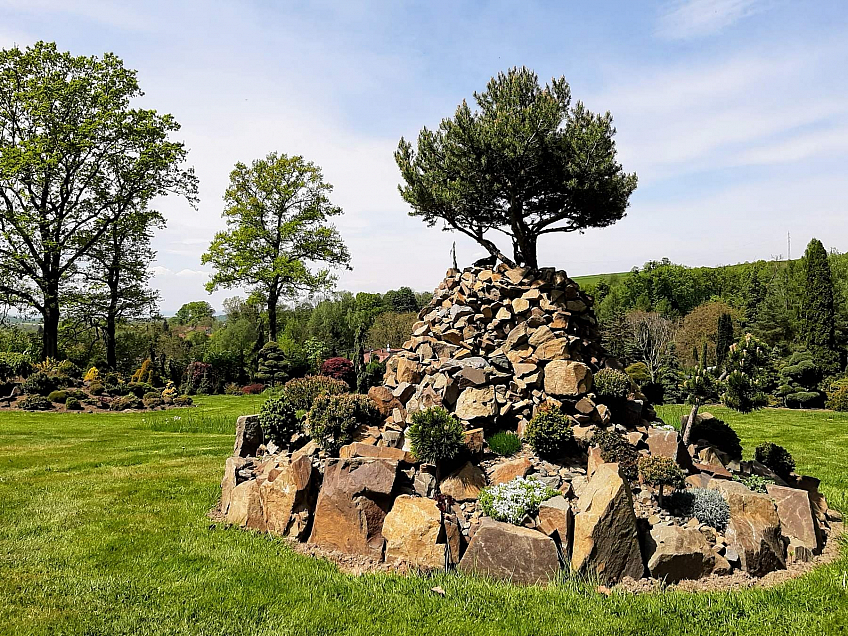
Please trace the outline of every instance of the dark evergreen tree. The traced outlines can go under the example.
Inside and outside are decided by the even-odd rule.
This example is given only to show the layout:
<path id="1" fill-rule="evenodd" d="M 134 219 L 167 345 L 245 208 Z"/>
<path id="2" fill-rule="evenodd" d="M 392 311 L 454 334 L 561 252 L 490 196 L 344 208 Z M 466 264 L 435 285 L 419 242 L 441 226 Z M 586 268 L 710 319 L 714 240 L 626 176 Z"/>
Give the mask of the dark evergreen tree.
<path id="1" fill-rule="evenodd" d="M 716 341 L 716 366 L 719 368 L 723 367 L 729 350 L 734 341 L 732 317 L 729 313 L 724 313 L 719 316 Z"/>
<path id="2" fill-rule="evenodd" d="M 760 307 L 765 299 L 766 295 L 766 287 L 758 270 L 753 268 L 748 279 L 745 291 L 745 321 L 746 327 L 757 323 L 760 311 Z"/>
<path id="3" fill-rule="evenodd" d="M 814 356 L 817 364 L 825 374 L 832 374 L 839 371 L 839 357 L 835 347 L 835 324 L 834 289 L 827 252 L 821 242 L 814 238 L 809 242 L 804 258 L 805 285 L 803 291 L 801 328 L 803 338 L 808 348 Z"/>

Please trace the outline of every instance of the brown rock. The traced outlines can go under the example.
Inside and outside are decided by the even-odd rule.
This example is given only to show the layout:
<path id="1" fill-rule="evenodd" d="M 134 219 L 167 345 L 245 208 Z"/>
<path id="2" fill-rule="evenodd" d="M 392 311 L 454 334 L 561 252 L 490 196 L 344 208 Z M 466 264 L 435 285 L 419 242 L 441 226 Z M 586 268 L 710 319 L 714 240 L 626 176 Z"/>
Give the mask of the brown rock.
<path id="1" fill-rule="evenodd" d="M 556 496 L 541 503 L 538 515 L 538 529 L 554 539 L 559 544 L 564 559 L 568 561 L 571 557 L 571 541 L 573 534 L 574 515 L 568 500 L 563 496 Z"/>
<path id="2" fill-rule="evenodd" d="M 601 450 L 598 446 L 589 447 L 588 454 L 588 461 L 586 474 L 587 478 L 591 478 L 598 466 L 602 465 L 604 462 L 602 456 Z"/>
<path id="3" fill-rule="evenodd" d="M 440 488 L 442 494 L 449 495 L 456 501 L 471 501 L 477 499 L 481 490 L 486 486 L 486 478 L 485 474 L 481 468 L 469 462 L 441 481 Z"/>
<path id="4" fill-rule="evenodd" d="M 686 579 L 697 579 L 710 575 L 715 567 L 715 557 L 703 534 L 697 530 L 675 526 L 654 526 L 646 538 L 646 553 L 648 557 L 648 569 L 652 577 L 674 583 Z"/>
<path id="5" fill-rule="evenodd" d="M 226 517 L 228 523 L 258 530 L 266 530 L 260 498 L 258 481 L 254 479 L 238 484 L 231 492 L 229 508 Z"/>
<path id="6" fill-rule="evenodd" d="M 568 357 L 568 340 L 565 338 L 555 338 L 542 343 L 535 351 L 535 357 L 540 360 L 560 360 Z"/>
<path id="7" fill-rule="evenodd" d="M 814 554 L 818 554 L 822 546 L 822 540 L 819 529 L 813 514 L 810 497 L 807 491 L 780 486 L 770 483 L 766 487 L 768 494 L 776 504 L 782 535 L 795 546 L 800 546 L 808 549 Z"/>
<path id="8" fill-rule="evenodd" d="M 398 358 L 396 376 L 398 383 L 407 382 L 411 384 L 416 384 L 420 382 L 422 378 L 421 364 L 416 361 L 405 358 Z"/>
<path id="9" fill-rule="evenodd" d="M 527 342 L 533 347 L 538 347 L 543 344 L 552 340 L 556 337 L 549 327 L 545 326 L 541 326 L 534 331 Z"/>
<path id="10" fill-rule="evenodd" d="M 581 489 L 574 525 L 574 537 L 571 563 L 572 569 L 585 574 L 596 573 L 603 582 L 616 582 L 627 576 L 641 578 L 644 570 L 639 543 L 636 521 L 630 489 L 619 473 L 618 464 L 601 464 L 587 485 Z"/>
<path id="11" fill-rule="evenodd" d="M 369 444 L 358 442 L 354 442 L 340 448 L 339 455 L 340 458 L 373 458 L 386 459 L 410 463 L 414 462 L 413 456 L 399 448 L 384 446 L 376 446 Z"/>
<path id="12" fill-rule="evenodd" d="M 755 576 L 762 576 L 772 571 L 785 568 L 785 554 L 780 529 L 780 522 L 775 505 L 768 496 L 754 493 L 740 493 L 731 492 L 726 496 L 730 507 L 730 521 L 725 534 L 729 544 L 739 555 L 742 569 Z"/>
<path id="13" fill-rule="evenodd" d="M 559 570 L 559 562 L 554 541 L 541 532 L 485 518 L 476 531 L 459 565 L 459 571 L 480 574 L 523 584 L 547 583 L 555 577 Z"/>
<path id="14" fill-rule="evenodd" d="M 238 457 L 242 457 L 255 456 L 259 446 L 266 442 L 264 436 L 258 415 L 247 415 L 241 416 L 237 419 L 235 440 L 233 456 Z"/>
<path id="15" fill-rule="evenodd" d="M 483 452 L 485 440 L 484 439 L 484 429 L 480 428 L 475 428 L 464 432 L 464 442 L 469 451 L 473 455 L 479 455 Z"/>
<path id="16" fill-rule="evenodd" d="M 387 417 L 391 416 L 395 408 L 402 408 L 403 404 L 399 399 L 394 396 L 392 391 L 388 387 L 382 386 L 374 386 L 369 389 L 368 396 L 373 402 L 383 417 Z"/>
<path id="17" fill-rule="evenodd" d="M 260 484 L 259 493 L 265 524 L 268 531 L 285 536 L 293 536 L 301 539 L 308 528 L 313 501 L 312 489 L 313 468 L 310 459 L 302 455 L 294 459 L 282 458 L 277 461 L 274 468 L 268 473 L 268 479 Z"/>
<path id="18" fill-rule="evenodd" d="M 512 308 L 514 313 L 518 314 L 526 312 L 530 308 L 530 304 L 528 300 L 522 298 L 518 298 L 512 301 Z"/>
<path id="19" fill-rule="evenodd" d="M 407 495 L 399 495 L 384 520 L 382 532 L 386 540 L 386 562 L 402 561 L 421 568 L 443 568 L 445 557 L 445 541 L 441 534 L 441 514 L 433 500 Z"/>
<path id="20" fill-rule="evenodd" d="M 712 490 L 717 490 L 723 494 L 726 499 L 730 493 L 745 494 L 753 493 L 750 489 L 742 483 L 736 481 L 724 479 L 713 479 L 709 478 L 706 488 Z M 705 475 L 705 473 L 701 473 L 701 475 Z"/>
<path id="21" fill-rule="evenodd" d="M 696 474 L 687 476 L 685 480 L 688 485 L 695 488 L 707 488 L 712 479 L 711 475 L 704 473 L 698 473 Z"/>
<path id="22" fill-rule="evenodd" d="M 592 373 L 588 366 L 580 362 L 565 360 L 552 360 L 545 368 L 544 388 L 547 393 L 554 396 L 576 396 L 584 394 L 591 390 L 592 384 Z"/>
<path id="23" fill-rule="evenodd" d="M 462 420 L 470 421 L 481 418 L 489 418 L 495 416 L 497 412 L 497 406 L 495 400 L 495 394 L 493 385 L 483 388 L 476 388 L 470 387 L 463 390 L 458 399 L 455 410 L 455 415 Z"/>
<path id="24" fill-rule="evenodd" d="M 808 492 L 814 513 L 818 521 L 823 522 L 827 520 L 828 505 L 824 496 L 819 492 L 820 479 L 809 476 L 793 476 L 792 482 L 788 485 L 792 487 L 804 490 Z"/>
<path id="25" fill-rule="evenodd" d="M 364 554 L 381 558 L 383 551 L 382 525 L 391 503 L 391 495 L 397 477 L 398 463 L 390 460 L 357 458 L 353 459 L 332 459 L 328 461 L 323 482 L 315 509 L 313 528 L 309 541 L 327 548 L 355 554 Z"/>
<path id="26" fill-rule="evenodd" d="M 240 457 L 227 457 L 225 464 L 225 469 L 224 476 L 221 483 L 221 513 L 226 515 L 229 508 L 231 498 L 231 494 L 238 482 L 237 472 L 248 463 L 247 459 Z"/>
<path id="27" fill-rule="evenodd" d="M 524 477 L 530 472 L 532 465 L 530 461 L 526 457 L 522 457 L 499 464 L 495 466 L 490 475 L 490 482 L 494 485 L 508 482 L 518 477 Z"/>

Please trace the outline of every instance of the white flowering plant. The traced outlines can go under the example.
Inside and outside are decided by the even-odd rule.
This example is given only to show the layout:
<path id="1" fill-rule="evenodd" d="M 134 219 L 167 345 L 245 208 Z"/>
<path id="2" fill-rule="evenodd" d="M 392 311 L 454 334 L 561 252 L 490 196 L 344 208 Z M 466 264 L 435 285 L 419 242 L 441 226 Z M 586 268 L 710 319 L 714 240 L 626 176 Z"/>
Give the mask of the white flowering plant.
<path id="1" fill-rule="evenodd" d="M 536 478 L 517 477 L 511 481 L 486 488 L 482 490 L 479 496 L 479 502 L 484 513 L 493 519 L 519 525 L 526 515 L 534 515 L 538 512 L 540 504 L 544 501 L 560 494 L 557 490 L 551 488 Z"/>

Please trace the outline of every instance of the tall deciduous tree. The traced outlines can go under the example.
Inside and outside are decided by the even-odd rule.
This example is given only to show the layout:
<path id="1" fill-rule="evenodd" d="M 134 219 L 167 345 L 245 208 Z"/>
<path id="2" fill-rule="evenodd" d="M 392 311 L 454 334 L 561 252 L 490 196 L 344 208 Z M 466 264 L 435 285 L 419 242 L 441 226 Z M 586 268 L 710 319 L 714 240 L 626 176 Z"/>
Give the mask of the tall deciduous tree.
<path id="1" fill-rule="evenodd" d="M 490 237 L 496 230 L 510 237 L 515 262 L 535 269 L 538 265 L 537 243 L 540 236 L 558 232 L 570 232 L 611 225 L 623 217 L 637 180 L 635 174 L 625 174 L 617 160 L 611 114 L 598 115 L 588 111 L 580 101 L 572 107 L 570 86 L 562 77 L 541 88 L 536 74 L 524 67 L 514 68 L 492 79 L 483 93 L 473 93 L 479 109 L 473 111 L 464 100 L 452 118 L 445 118 L 435 132 L 425 128 L 419 134 L 416 151 L 403 137 L 394 156 L 406 185 L 399 187 L 403 197 L 412 207 L 411 215 L 421 217 L 430 226 L 443 221 L 445 230 L 459 231 L 481 244 L 490 254 L 512 264 Z"/>
<path id="2" fill-rule="evenodd" d="M 838 355 L 835 349 L 835 323 L 834 290 L 828 255 L 820 240 L 813 238 L 808 245 L 804 257 L 805 286 L 803 290 L 802 313 L 802 334 L 808 348 L 816 358 L 816 362 L 825 373 L 834 373 L 839 370 Z"/>
<path id="3" fill-rule="evenodd" d="M 133 71 L 125 68 L 122 61 L 111 53 L 97 59 L 57 51 L 55 44 L 40 42 L 27 49 L 13 48 L 0 51 L 0 293 L 11 304 L 35 308 L 43 317 L 43 356 L 57 356 L 61 293 L 80 262 L 115 224 L 132 211 L 144 208 L 153 197 L 177 192 L 195 203 L 197 183 L 192 170 L 181 167 L 188 150 L 168 137 L 180 128 L 172 116 L 130 107 L 131 101 L 142 94 Z"/>
<path id="4" fill-rule="evenodd" d="M 106 352 L 106 361 L 109 368 L 115 369 L 117 365 L 116 340 L 117 327 L 122 322 L 151 315 L 155 310 L 158 294 L 149 287 L 150 271 L 149 267 L 155 256 L 150 244 L 154 228 L 164 226 L 164 218 L 156 211 L 142 210 L 126 216 L 111 226 L 90 251 L 79 272 L 80 284 L 77 291 L 71 295 L 74 307 L 93 324 L 102 329 Z"/>
<path id="5" fill-rule="evenodd" d="M 224 195 L 226 205 L 223 214 L 229 229 L 216 235 L 202 261 L 212 265 L 215 271 L 206 288 L 211 292 L 219 288 L 246 287 L 267 305 L 269 338 L 273 342 L 277 337 L 277 307 L 280 300 L 331 289 L 337 279 L 330 269 L 340 267 L 349 267 L 350 255 L 338 231 L 329 222 L 330 218 L 342 214 L 341 208 L 332 204 L 328 197 L 333 187 L 324 181 L 320 168 L 298 156 L 272 153 L 263 159 L 256 160 L 249 166 L 238 162 L 230 176 L 230 184 Z M 322 269 L 309 268 L 316 263 L 326 264 Z"/>

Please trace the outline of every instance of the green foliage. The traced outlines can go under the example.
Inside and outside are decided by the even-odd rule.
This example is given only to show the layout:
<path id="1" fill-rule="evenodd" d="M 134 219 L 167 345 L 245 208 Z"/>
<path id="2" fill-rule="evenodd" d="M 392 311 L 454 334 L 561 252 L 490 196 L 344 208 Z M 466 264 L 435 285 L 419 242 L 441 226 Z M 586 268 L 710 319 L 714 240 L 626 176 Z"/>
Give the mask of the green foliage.
<path id="1" fill-rule="evenodd" d="M 98 396 L 103 395 L 105 391 L 105 387 L 102 383 L 98 382 L 92 382 L 89 386 L 88 390 L 90 394 L 94 396 Z"/>
<path id="2" fill-rule="evenodd" d="M 124 390 L 132 394 L 141 399 L 148 393 L 155 392 L 155 388 L 151 384 L 144 382 L 130 382 L 125 385 Z"/>
<path id="3" fill-rule="evenodd" d="M 773 479 L 767 477 L 756 475 L 737 475 L 733 475 L 733 480 L 742 483 L 752 491 L 760 493 L 767 493 L 767 485 L 775 483 Z"/>
<path id="4" fill-rule="evenodd" d="M 837 411 L 848 411 L 848 378 L 842 378 L 828 385 L 827 394 L 827 408 Z"/>
<path id="5" fill-rule="evenodd" d="M 795 468 L 795 462 L 788 450 L 781 446 L 770 442 L 766 442 L 757 446 L 755 450 L 755 460 L 763 464 L 772 470 L 776 474 L 786 480 Z"/>
<path id="6" fill-rule="evenodd" d="M 646 364 L 642 362 L 636 362 L 626 367 L 625 372 L 634 383 L 640 386 L 645 383 L 651 380 L 650 372 Z"/>
<path id="7" fill-rule="evenodd" d="M 224 388 L 224 394 L 229 395 L 243 395 L 242 388 L 238 383 L 232 382 L 226 384 Z"/>
<path id="8" fill-rule="evenodd" d="M 484 488 L 480 493 L 478 500 L 484 514 L 496 520 L 520 525 L 525 517 L 537 515 L 541 503 L 551 498 L 562 494 L 535 478 L 516 477 L 512 481 Z"/>
<path id="9" fill-rule="evenodd" d="M 56 403 L 64 404 L 67 400 L 68 396 L 67 392 L 63 390 L 51 391 L 47 397 L 51 402 Z"/>
<path id="10" fill-rule="evenodd" d="M 728 355 L 731 346 L 734 340 L 734 334 L 732 316 L 728 313 L 722 313 L 719 317 L 717 329 L 716 344 L 716 366 L 722 368 Z"/>
<path id="11" fill-rule="evenodd" d="M 593 389 L 600 401 L 609 400 L 621 400 L 626 399 L 632 389 L 631 380 L 632 375 L 619 370 L 608 368 L 603 368 L 594 374 Z M 631 365 L 629 369 L 637 365 Z"/>
<path id="12" fill-rule="evenodd" d="M 807 347 L 813 354 L 819 367 L 828 375 L 839 371 L 839 359 L 835 344 L 835 320 L 834 289 L 830 266 L 826 250 L 820 241 L 814 238 L 808 245 L 803 259 L 805 282 L 803 290 L 801 330 L 803 339 Z"/>
<path id="13" fill-rule="evenodd" d="M 160 392 L 156 391 L 151 391 L 143 394 L 142 401 L 143 405 L 147 408 L 153 408 L 161 406 L 163 402 Z"/>
<path id="14" fill-rule="evenodd" d="M 140 409 L 143 405 L 142 401 L 135 395 L 130 394 L 114 398 L 110 404 L 110 411 L 121 411 L 129 409 Z"/>
<path id="15" fill-rule="evenodd" d="M 524 436 L 527 442 L 539 456 L 548 459 L 556 459 L 565 454 L 571 447 L 573 440 L 572 420 L 565 414 L 558 410 L 552 409 L 540 409 L 527 425 Z"/>
<path id="16" fill-rule="evenodd" d="M 259 353 L 259 366 L 255 376 L 256 380 L 267 385 L 273 386 L 284 383 L 288 376 L 289 364 L 286 359 L 285 354 L 277 342 L 271 341 L 263 346 Z"/>
<path id="17" fill-rule="evenodd" d="M 625 437 L 612 428 L 608 428 L 595 433 L 591 440 L 593 445 L 598 446 L 601 451 L 601 456 L 604 462 L 618 463 L 621 474 L 629 481 L 634 481 L 638 476 L 638 453 L 635 447 L 629 443 Z"/>
<path id="18" fill-rule="evenodd" d="M 246 287 L 267 305 L 270 341 L 277 340 L 277 305 L 280 300 L 331 289 L 336 279 L 330 268 L 349 267 L 350 255 L 339 233 L 330 222 L 331 218 L 342 214 L 341 208 L 332 204 L 329 198 L 332 186 L 325 182 L 320 168 L 302 157 L 270 152 L 264 159 L 254 160 L 250 166 L 239 161 L 230 175 L 230 183 L 224 195 L 225 208 L 223 213 L 228 229 L 217 234 L 202 259 L 203 264 L 212 264 L 215 273 L 206 287 L 210 292 L 220 288 Z M 309 268 L 317 264 L 327 265 L 322 269 Z"/>
<path id="19" fill-rule="evenodd" d="M 193 404 L 193 400 L 191 396 L 187 395 L 180 395 L 173 398 L 173 405 L 180 407 L 190 406 Z"/>
<path id="20" fill-rule="evenodd" d="M 438 465 L 455 457 L 464 449 L 464 429 L 461 422 L 446 410 L 440 407 L 432 407 L 427 409 L 415 412 L 412 416 L 412 423 L 408 432 L 413 452 L 417 458 L 424 462 Z"/>
<path id="21" fill-rule="evenodd" d="M 23 382 L 22 387 L 23 392 L 27 394 L 46 396 L 59 387 L 59 379 L 55 376 L 49 375 L 43 371 L 37 371 L 32 374 Z"/>
<path id="22" fill-rule="evenodd" d="M 677 491 L 671 497 L 671 507 L 679 516 L 695 518 L 701 523 L 708 525 L 723 533 L 730 519 L 730 509 L 728 503 L 720 491 L 699 488 Z"/>
<path id="23" fill-rule="evenodd" d="M 19 400 L 17 404 L 18 408 L 28 411 L 38 411 L 49 410 L 53 408 L 53 403 L 48 398 L 35 394 L 29 394 Z"/>
<path id="24" fill-rule="evenodd" d="M 515 433 L 507 431 L 500 431 L 489 437 L 486 441 L 490 450 L 497 455 L 507 457 L 515 454 L 521 449 L 522 443 L 521 439 Z"/>
<path id="25" fill-rule="evenodd" d="M 365 365 L 365 391 L 372 387 L 381 385 L 386 371 L 386 365 L 383 363 L 375 359 Z"/>
<path id="26" fill-rule="evenodd" d="M 82 404 L 81 404 L 80 400 L 74 397 L 67 397 L 65 404 L 67 410 L 82 410 L 83 408 Z"/>
<path id="27" fill-rule="evenodd" d="M 7 352 L 0 352 L 0 381 L 20 376 L 25 377 L 29 375 L 32 371 L 32 365 L 28 355 L 19 353 Z"/>
<path id="28" fill-rule="evenodd" d="M 681 468 L 676 464 L 674 460 L 668 457 L 658 456 L 645 456 L 638 459 L 638 473 L 643 483 L 653 487 L 668 487 L 674 489 L 681 489 L 685 487 L 685 475 Z"/>
<path id="29" fill-rule="evenodd" d="M 338 395 L 348 393 L 350 388 L 345 382 L 324 376 L 309 376 L 290 380 L 284 386 L 284 394 L 288 402 L 297 410 L 308 411 L 312 406 L 316 398 L 320 395 Z"/>
<path id="30" fill-rule="evenodd" d="M 271 397 L 262 404 L 259 415 L 260 424 L 264 433 L 279 446 L 285 448 L 289 446 L 291 438 L 294 434 L 302 432 L 302 424 L 293 406 L 283 397 Z"/>
<path id="31" fill-rule="evenodd" d="M 424 128 L 418 136 L 417 151 L 402 137 L 394 155 L 404 181 L 400 193 L 412 207 L 411 215 L 421 217 L 430 226 L 444 222 L 446 228 L 464 233 L 482 245 L 492 256 L 500 255 L 498 247 L 484 234 L 501 230 L 511 238 L 516 262 L 537 268 L 537 241 L 540 234 L 609 226 L 623 217 L 636 183 L 636 174 L 626 174 L 617 162 L 612 117 L 588 112 L 581 102 L 571 106 L 571 90 L 563 77 L 542 88 L 535 73 L 525 68 L 513 68 L 492 79 L 483 93 L 474 93 L 479 110 L 473 111 L 464 101 L 457 109 L 454 118 L 443 119 L 437 131 Z"/>
<path id="32" fill-rule="evenodd" d="M 215 311 L 211 304 L 206 301 L 191 301 L 182 305 L 175 315 L 178 324 L 190 326 L 197 326 L 201 324 L 210 324 L 215 315 Z"/>
<path id="33" fill-rule="evenodd" d="M 380 414 L 373 402 L 366 396 L 354 394 L 331 395 L 323 394 L 316 397 L 307 416 L 307 426 L 309 435 L 324 450 L 333 456 L 337 456 L 339 449 L 343 446 L 352 442 L 354 435 L 360 427 L 378 425 L 381 420 Z"/>
<path id="34" fill-rule="evenodd" d="M 714 417 L 707 417 L 705 413 L 695 419 L 689 439 L 694 441 L 703 440 L 725 453 L 733 459 L 741 459 L 743 450 L 739 436 L 733 428 L 723 421 Z"/>

